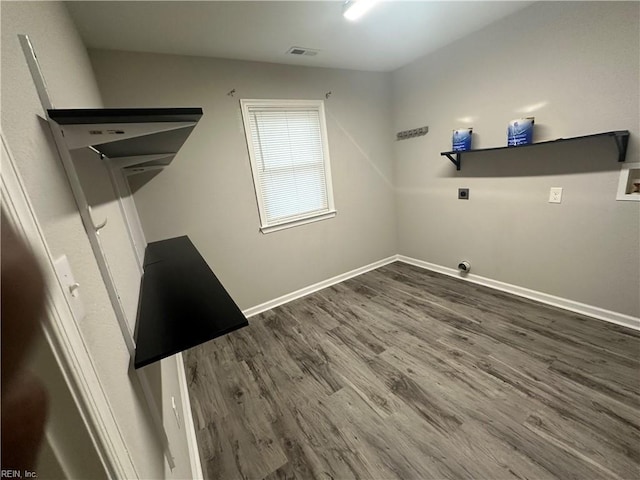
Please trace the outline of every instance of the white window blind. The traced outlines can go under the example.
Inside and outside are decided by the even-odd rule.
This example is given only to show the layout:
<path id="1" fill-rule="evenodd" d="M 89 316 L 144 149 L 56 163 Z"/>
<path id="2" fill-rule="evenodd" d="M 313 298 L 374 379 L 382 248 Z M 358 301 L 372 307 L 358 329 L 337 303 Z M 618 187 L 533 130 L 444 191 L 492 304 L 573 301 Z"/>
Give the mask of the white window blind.
<path id="1" fill-rule="evenodd" d="M 323 101 L 259 100 L 241 100 L 244 122 L 261 222 L 262 231 L 266 233 L 270 231 L 335 216 L 332 193 L 327 139 L 323 105 Z"/>

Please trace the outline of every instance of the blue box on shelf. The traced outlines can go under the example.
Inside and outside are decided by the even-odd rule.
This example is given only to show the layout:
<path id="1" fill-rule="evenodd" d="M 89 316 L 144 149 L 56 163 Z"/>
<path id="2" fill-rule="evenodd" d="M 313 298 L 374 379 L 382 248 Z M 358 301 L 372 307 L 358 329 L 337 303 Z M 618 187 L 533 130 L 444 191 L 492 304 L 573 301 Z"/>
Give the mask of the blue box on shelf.
<path id="1" fill-rule="evenodd" d="M 534 117 L 530 117 L 513 120 L 508 124 L 508 146 L 513 146 L 531 144 L 533 139 L 533 135 Z"/>
<path id="2" fill-rule="evenodd" d="M 452 143 L 452 151 L 465 151 L 471 149 L 472 137 L 472 128 L 465 128 L 461 129 L 453 130 Z"/>

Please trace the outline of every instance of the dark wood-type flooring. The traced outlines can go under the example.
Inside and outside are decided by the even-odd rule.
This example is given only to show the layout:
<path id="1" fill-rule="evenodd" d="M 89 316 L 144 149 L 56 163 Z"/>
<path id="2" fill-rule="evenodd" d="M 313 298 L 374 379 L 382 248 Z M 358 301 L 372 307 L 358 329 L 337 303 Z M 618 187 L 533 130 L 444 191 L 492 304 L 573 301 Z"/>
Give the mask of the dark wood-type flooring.
<path id="1" fill-rule="evenodd" d="M 640 333 L 401 263 L 394 263 L 251 318 L 248 327 L 190 350 L 185 357 L 193 415 L 206 479 L 470 479 L 640 479 Z"/>

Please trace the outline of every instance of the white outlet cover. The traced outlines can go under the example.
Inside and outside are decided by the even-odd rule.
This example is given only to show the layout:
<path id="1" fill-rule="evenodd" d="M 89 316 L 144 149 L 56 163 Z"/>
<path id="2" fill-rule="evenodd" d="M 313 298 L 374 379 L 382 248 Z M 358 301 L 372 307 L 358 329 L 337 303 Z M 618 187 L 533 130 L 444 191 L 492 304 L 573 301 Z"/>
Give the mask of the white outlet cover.
<path id="1" fill-rule="evenodd" d="M 562 194 L 563 188 L 561 187 L 552 187 L 550 190 L 549 198 L 548 202 L 551 203 L 561 203 L 562 199 Z"/>
<path id="2" fill-rule="evenodd" d="M 73 314 L 77 321 L 82 321 L 85 317 L 85 311 L 81 296 L 80 295 L 80 285 L 76 282 L 72 273 L 71 268 L 66 255 L 63 255 L 55 260 L 54 263 L 55 271 Z"/>

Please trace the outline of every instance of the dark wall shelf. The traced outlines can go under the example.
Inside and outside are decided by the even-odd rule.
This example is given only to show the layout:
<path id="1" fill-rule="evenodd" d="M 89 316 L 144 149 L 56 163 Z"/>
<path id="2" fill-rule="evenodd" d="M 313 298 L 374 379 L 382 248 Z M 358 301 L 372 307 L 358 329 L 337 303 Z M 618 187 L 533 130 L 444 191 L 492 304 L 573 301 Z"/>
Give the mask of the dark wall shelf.
<path id="1" fill-rule="evenodd" d="M 169 165 L 203 115 L 202 109 L 198 107 L 188 108 L 160 108 L 52 109 L 48 110 L 49 118 L 60 126 L 69 150 L 91 147 L 104 157 L 114 161 L 129 173 L 137 173 L 162 168 Z"/>
<path id="2" fill-rule="evenodd" d="M 461 163 L 463 155 L 471 154 L 481 152 L 504 150 L 512 150 L 531 147 L 538 147 L 566 142 L 570 142 L 599 137 L 612 137 L 616 144 L 618 149 L 618 161 L 623 163 L 626 159 L 626 155 L 630 133 L 627 129 L 622 131 L 616 131 L 606 132 L 583 136 L 567 138 L 562 138 L 554 140 L 529 144 L 525 145 L 499 147 L 461 151 L 455 151 L 441 152 L 441 156 L 446 156 L 456 167 L 457 171 L 461 169 Z"/>
<path id="3" fill-rule="evenodd" d="M 114 108 L 92 109 L 49 109 L 48 112 L 50 118 L 60 125 L 70 125 L 113 124 L 175 122 L 197 122 L 203 114 L 202 109 L 198 107 L 188 107 L 182 108 Z"/>
<path id="4" fill-rule="evenodd" d="M 136 346 L 134 366 L 140 368 L 248 325 L 248 321 L 187 236 L 183 236 L 166 240 L 149 243 L 145 251 L 144 272 L 142 282 L 135 336 Z"/>

